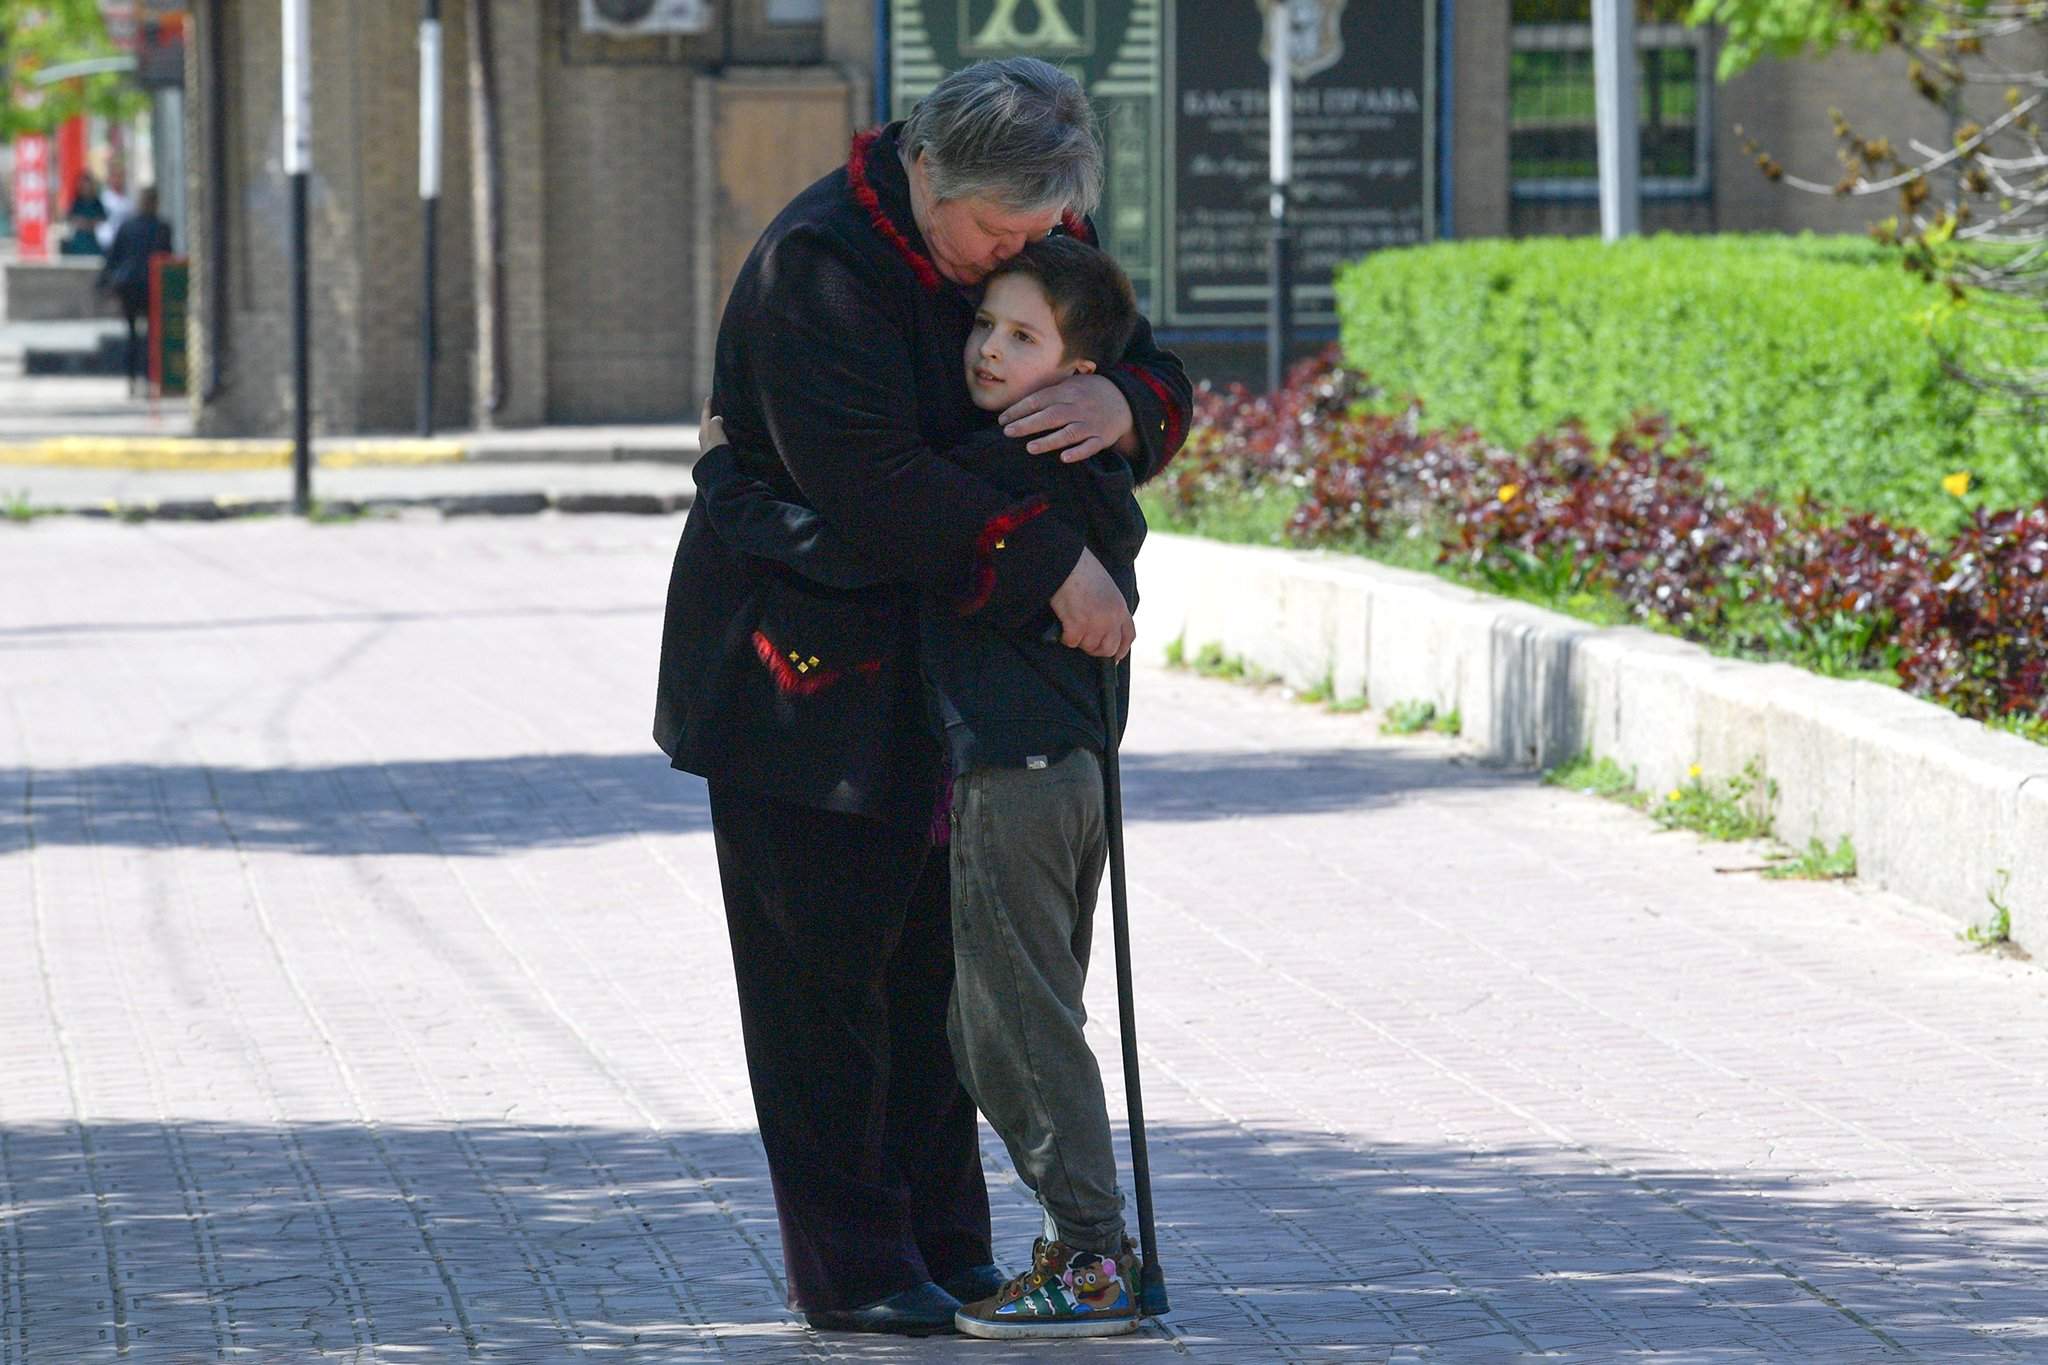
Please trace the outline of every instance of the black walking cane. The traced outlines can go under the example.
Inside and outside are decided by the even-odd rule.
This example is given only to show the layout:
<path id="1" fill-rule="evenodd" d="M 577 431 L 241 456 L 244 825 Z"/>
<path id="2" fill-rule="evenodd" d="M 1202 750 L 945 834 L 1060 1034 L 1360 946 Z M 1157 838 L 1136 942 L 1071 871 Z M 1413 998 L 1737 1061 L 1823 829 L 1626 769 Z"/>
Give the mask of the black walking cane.
<path id="1" fill-rule="evenodd" d="M 1103 708 L 1106 727 L 1103 763 L 1108 853 L 1120 1026 L 1133 1176 L 1137 1201 L 1142 1261 L 1141 1280 L 1137 1300 L 1140 1313 L 1156 1317 L 1170 1310 L 1163 1275 L 1159 1265 L 1144 1125 L 1134 1013 L 1134 995 L 1130 955 L 1129 918 L 1118 749 L 1121 726 L 1118 699 L 1119 663 L 1113 658 L 1104 658 L 1101 665 Z"/>

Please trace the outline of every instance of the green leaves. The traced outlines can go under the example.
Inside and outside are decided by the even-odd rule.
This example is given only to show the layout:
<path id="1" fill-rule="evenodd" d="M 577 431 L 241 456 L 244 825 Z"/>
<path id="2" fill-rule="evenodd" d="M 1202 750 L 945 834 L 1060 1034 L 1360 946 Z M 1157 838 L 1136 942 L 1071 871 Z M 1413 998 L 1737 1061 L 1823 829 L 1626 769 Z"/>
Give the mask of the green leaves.
<path id="1" fill-rule="evenodd" d="M 106 73 L 37 86 L 33 74 L 83 60 L 118 55 L 109 39 L 96 0 L 0 0 L 0 139 L 24 133 L 50 132 L 71 116 L 88 113 L 117 118 L 131 116 L 144 106 L 144 98 L 124 74 Z"/>
<path id="2" fill-rule="evenodd" d="M 1518 446 L 1576 416 L 1600 444 L 1644 407 L 1662 410 L 1714 451 L 1714 474 L 1738 492 L 1795 497 L 1804 491 L 1842 508 L 1877 512 L 1935 533 L 1958 529 L 1966 511 L 1938 485 L 1940 474 L 1968 467 L 1992 504 L 2032 503 L 2048 483 L 2048 427 L 2016 418 L 1997 398 L 1949 377 L 1944 363 L 1999 360 L 2018 369 L 2048 366 L 2048 338 L 2020 329 L 1978 329 L 1964 340 L 1950 291 L 1900 271 L 1896 254 L 1854 237 L 1653 237 L 1613 244 L 1571 239 L 1460 242 L 1378 253 L 1338 274 L 1345 359 L 1392 395 L 1416 394 L 1438 426 L 1472 423 L 1493 440 Z"/>

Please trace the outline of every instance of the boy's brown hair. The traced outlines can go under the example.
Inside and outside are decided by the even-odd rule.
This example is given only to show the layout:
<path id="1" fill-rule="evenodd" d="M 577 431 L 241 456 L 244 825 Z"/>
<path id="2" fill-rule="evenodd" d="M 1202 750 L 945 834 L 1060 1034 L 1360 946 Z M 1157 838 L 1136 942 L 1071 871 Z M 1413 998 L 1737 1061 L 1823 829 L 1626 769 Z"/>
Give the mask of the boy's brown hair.
<path id="1" fill-rule="evenodd" d="M 1061 335 L 1064 361 L 1088 359 L 1100 370 L 1118 363 L 1136 328 L 1139 315 L 1133 288 L 1126 274 L 1107 253 L 1072 236 L 1058 235 L 1032 240 L 1018 254 L 996 267 L 986 279 L 990 282 L 1005 275 L 1021 275 L 1036 281 L 1045 295 Z"/>

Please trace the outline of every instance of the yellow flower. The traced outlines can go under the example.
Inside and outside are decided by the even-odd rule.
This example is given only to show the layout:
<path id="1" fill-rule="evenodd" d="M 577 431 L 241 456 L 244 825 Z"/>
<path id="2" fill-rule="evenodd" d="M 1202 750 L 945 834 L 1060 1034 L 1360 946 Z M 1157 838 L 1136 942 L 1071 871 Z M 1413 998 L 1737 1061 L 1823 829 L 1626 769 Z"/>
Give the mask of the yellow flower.
<path id="1" fill-rule="evenodd" d="M 1702 775 L 1702 767 L 1698 764 L 1694 764 L 1689 767 L 1688 774 L 1689 778 L 1693 780 L 1698 780 Z"/>
<path id="2" fill-rule="evenodd" d="M 1679 788 L 1673 788 L 1666 796 L 1667 802 L 1675 802 L 1680 800 L 1683 794 Z"/>
<path id="3" fill-rule="evenodd" d="M 1504 504 L 1514 501 L 1520 491 L 1519 484 L 1509 483 L 1501 486 L 1497 495 L 1500 502 Z"/>
<path id="4" fill-rule="evenodd" d="M 1941 482 L 1942 487 L 1951 495 L 1960 498 L 1966 494 L 1972 485 L 1972 477 L 1968 471 L 1958 471 L 1944 478 Z"/>

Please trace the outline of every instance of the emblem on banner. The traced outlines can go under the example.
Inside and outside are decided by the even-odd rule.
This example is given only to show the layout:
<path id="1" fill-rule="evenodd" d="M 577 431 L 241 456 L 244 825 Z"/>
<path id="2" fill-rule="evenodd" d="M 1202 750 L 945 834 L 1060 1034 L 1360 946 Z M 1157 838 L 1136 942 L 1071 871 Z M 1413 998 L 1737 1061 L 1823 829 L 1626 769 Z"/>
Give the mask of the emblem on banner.
<path id="1" fill-rule="evenodd" d="M 1095 0 L 962 0 L 960 29 L 963 55 L 984 56 L 1017 54 L 1048 57 L 1088 56 L 1093 50 Z"/>
<path id="2" fill-rule="evenodd" d="M 1289 43 L 1293 78 L 1301 82 L 1331 68 L 1341 59 L 1344 51 L 1340 23 L 1347 0 L 1285 0 L 1290 23 Z M 1270 43 L 1261 37 L 1261 60 L 1271 61 Z M 1262 17 L 1270 12 L 1274 0 L 1258 0 Z"/>

